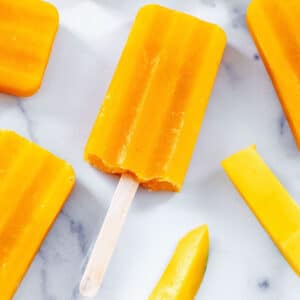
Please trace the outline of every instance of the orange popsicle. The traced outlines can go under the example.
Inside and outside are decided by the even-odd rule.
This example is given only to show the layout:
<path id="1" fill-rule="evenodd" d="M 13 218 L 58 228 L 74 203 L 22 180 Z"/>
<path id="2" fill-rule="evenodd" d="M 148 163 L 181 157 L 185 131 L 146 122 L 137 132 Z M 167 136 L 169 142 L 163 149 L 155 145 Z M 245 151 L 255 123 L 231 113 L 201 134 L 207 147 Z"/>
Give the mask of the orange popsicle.
<path id="1" fill-rule="evenodd" d="M 300 95 L 300 91 L 299 87 L 300 83 L 300 46 L 299 29 L 300 7 L 299 0 L 252 0 L 247 13 L 247 19 L 249 28 L 256 43 L 269 73 L 292 131 L 299 148 L 300 148 L 300 107 L 299 103 Z"/>
<path id="2" fill-rule="evenodd" d="M 74 174 L 70 165 L 45 150 L 21 137 L 13 132 L 0 130 L 0 243 L 0 296 L 1 300 L 8 300 L 12 299 L 13 295 L 52 224 L 66 200 L 74 184 Z"/>
<path id="3" fill-rule="evenodd" d="M 94 166 L 105 172 L 120 174 L 129 173 L 145 187 L 155 190 L 165 190 L 178 191 L 181 187 L 186 174 L 215 78 L 225 46 L 225 34 L 219 27 L 199 20 L 191 16 L 154 5 L 148 5 L 139 11 L 123 53 L 86 147 L 85 158 Z"/>
<path id="4" fill-rule="evenodd" d="M 46 68 L 54 39 L 58 28 L 58 12 L 54 6 L 43 1 L 37 0 L 0 0 L 0 92 L 21 96 L 29 96 L 33 94 L 37 91 L 41 84 L 44 72 Z"/>
<path id="5" fill-rule="evenodd" d="M 156 5 L 147 5 L 140 10 L 136 18 L 124 50 L 85 149 L 85 159 L 95 167 L 105 172 L 122 175 L 120 183 L 97 241 L 81 285 L 81 294 L 88 296 L 95 295 L 100 284 L 122 225 L 138 185 L 154 190 L 179 191 L 183 183 L 191 158 L 226 43 L 226 37 L 222 29 L 215 25 L 200 20 L 194 17 Z"/>

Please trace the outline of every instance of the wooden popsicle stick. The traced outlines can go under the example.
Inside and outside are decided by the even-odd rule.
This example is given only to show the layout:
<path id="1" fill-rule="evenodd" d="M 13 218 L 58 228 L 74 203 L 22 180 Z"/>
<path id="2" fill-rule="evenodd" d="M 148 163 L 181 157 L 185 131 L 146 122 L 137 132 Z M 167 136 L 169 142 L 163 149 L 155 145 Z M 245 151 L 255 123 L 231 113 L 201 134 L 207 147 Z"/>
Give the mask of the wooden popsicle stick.
<path id="1" fill-rule="evenodd" d="M 124 173 L 121 177 L 110 206 L 90 257 L 85 271 L 80 284 L 80 292 L 83 297 L 95 297 L 100 287 L 119 237 L 123 225 L 138 188 L 139 183 L 130 176 L 125 174 Z"/>

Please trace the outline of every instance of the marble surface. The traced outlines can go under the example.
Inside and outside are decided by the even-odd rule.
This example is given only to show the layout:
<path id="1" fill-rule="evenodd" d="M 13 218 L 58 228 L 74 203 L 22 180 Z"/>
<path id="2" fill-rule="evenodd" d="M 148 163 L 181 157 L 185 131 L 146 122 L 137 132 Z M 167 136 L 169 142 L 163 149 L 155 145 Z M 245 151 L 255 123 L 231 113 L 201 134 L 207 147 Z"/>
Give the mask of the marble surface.
<path id="1" fill-rule="evenodd" d="M 197 299 L 206 300 L 218 299 L 239 300 L 299 300 L 300 290 L 299 280 L 284 260 L 226 177 L 219 164 L 222 159 L 243 147 L 256 143 L 259 151 L 275 172 L 291 194 L 300 202 L 300 155 L 296 147 L 272 86 L 245 25 L 244 16 L 248 0 L 215 0 L 162 1 L 158 3 L 182 10 L 219 24 L 227 31 L 228 44 L 222 64 L 183 191 L 177 194 L 165 193 L 151 193 L 140 189 L 128 218 L 98 299 L 113 300 L 137 300 L 146 299 L 165 266 L 179 238 L 190 229 L 204 223 L 209 225 L 211 237 L 211 250 L 207 271 Z M 102 222 L 118 180 L 94 170 L 82 160 L 84 145 L 111 77 L 137 8 L 148 1 L 86 0 L 52 0 L 60 10 L 61 24 L 41 90 L 35 96 L 25 100 L 0 94 L 0 127 L 13 129 L 69 161 L 75 168 L 77 175 L 77 184 L 75 189 L 34 261 L 14 299 L 19 300 L 79 300 L 78 284 L 90 248 Z"/>

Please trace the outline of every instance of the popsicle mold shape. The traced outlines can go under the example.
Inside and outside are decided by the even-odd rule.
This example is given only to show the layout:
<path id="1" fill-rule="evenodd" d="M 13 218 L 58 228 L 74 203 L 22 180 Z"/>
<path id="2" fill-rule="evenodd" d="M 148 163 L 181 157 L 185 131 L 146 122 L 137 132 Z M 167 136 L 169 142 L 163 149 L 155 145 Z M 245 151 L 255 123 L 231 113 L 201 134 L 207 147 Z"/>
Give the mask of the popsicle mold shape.
<path id="1" fill-rule="evenodd" d="M 156 5 L 145 5 L 138 13 L 122 55 L 85 149 L 85 159 L 96 168 L 108 173 L 122 175 L 88 262 L 80 284 L 80 294 L 86 297 L 95 297 L 102 283 L 124 222 L 139 185 L 154 190 L 179 191 L 183 183 L 191 158 L 209 98 L 226 43 L 225 33 L 217 26 L 188 15 Z"/>
<path id="2" fill-rule="evenodd" d="M 62 160 L 36 145 L 11 131 L 0 130 L 0 246 L 0 296 L 1 300 L 11 300 L 23 277 L 40 246 L 56 217 L 60 211 L 73 187 L 75 178 L 71 166 Z"/>
<path id="3" fill-rule="evenodd" d="M 252 35 L 275 87 L 283 109 L 298 146 L 300 149 L 300 107 L 299 103 L 300 95 L 300 59 L 300 46 L 299 29 L 300 9 L 299 0 L 293 0 L 284 1 L 280 0 L 252 0 L 247 11 L 247 21 L 249 29 Z"/>
<path id="4" fill-rule="evenodd" d="M 46 2 L 39 0 L 0 0 L 0 92 L 20 96 L 30 96 L 36 92 L 40 87 L 47 64 L 58 27 L 59 19 L 57 10 L 54 6 Z"/>
<path id="5" fill-rule="evenodd" d="M 165 190 L 176 191 L 180 190 L 186 174 L 211 92 L 224 50 L 226 42 L 225 32 L 217 26 L 188 15 L 156 5 L 147 5 L 139 11 L 120 60 L 89 139 L 85 151 L 85 159 L 97 168 L 105 172 L 116 174 L 122 174 L 127 173 L 134 177 L 142 186 L 152 190 Z"/>
<path id="6" fill-rule="evenodd" d="M 238 152 L 223 161 L 222 165 L 225 171 L 247 204 L 283 255 L 295 272 L 300 276 L 300 208 L 288 193 L 263 160 L 256 151 L 255 145 Z"/>
<path id="7" fill-rule="evenodd" d="M 168 265 L 160 280 L 150 296 L 147 300 L 193 300 L 195 297 L 204 276 L 207 264 L 209 249 L 209 234 L 207 225 L 204 225 L 190 232 L 184 237 L 181 240 L 178 244 L 173 256 Z"/>

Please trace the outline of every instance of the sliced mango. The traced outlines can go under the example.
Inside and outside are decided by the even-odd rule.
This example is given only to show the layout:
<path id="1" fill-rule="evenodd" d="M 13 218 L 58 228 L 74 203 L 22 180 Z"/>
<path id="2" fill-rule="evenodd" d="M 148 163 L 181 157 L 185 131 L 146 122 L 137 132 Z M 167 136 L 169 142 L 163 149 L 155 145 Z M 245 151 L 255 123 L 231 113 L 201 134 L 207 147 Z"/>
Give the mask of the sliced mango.
<path id="1" fill-rule="evenodd" d="M 254 145 L 233 155 L 222 162 L 224 169 L 231 180 L 261 224 L 265 229 L 290 265 L 297 274 L 300 275 L 300 209 L 298 205 L 288 193 L 266 164 L 259 155 Z"/>
<path id="2" fill-rule="evenodd" d="M 190 232 L 184 237 L 181 240 L 178 244 L 174 254 L 160 280 L 154 289 L 148 300 L 193 300 L 202 281 L 206 268 L 208 258 L 209 246 L 209 234 L 207 225 L 204 225 Z"/>

